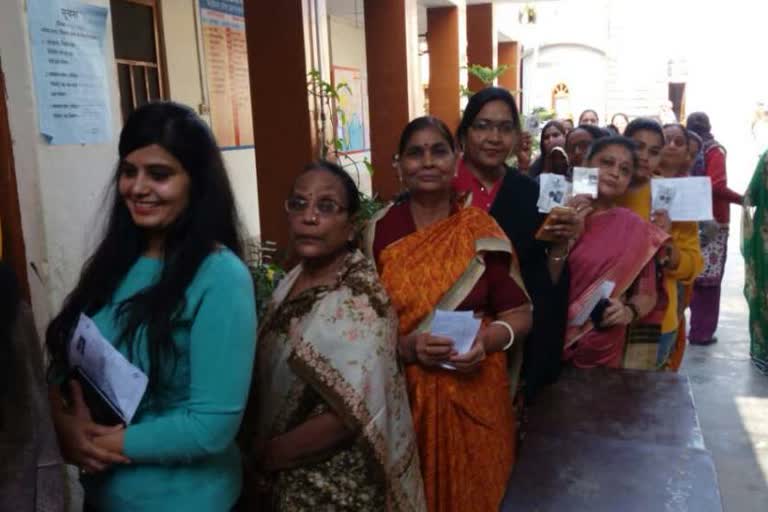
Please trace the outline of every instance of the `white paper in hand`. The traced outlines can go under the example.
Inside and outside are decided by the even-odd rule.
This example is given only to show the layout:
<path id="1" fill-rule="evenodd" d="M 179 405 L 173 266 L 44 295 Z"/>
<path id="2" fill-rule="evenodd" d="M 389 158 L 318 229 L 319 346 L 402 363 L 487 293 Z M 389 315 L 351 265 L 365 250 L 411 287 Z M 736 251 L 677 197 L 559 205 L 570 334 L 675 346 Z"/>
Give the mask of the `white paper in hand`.
<path id="1" fill-rule="evenodd" d="M 573 172 L 573 195 L 587 195 L 593 198 L 597 198 L 598 192 L 599 168 L 574 167 Z"/>
<path id="2" fill-rule="evenodd" d="M 474 317 L 473 311 L 452 311 L 436 310 L 431 326 L 431 334 L 434 336 L 447 338 L 453 340 L 454 344 L 454 348 L 459 355 L 465 354 L 470 350 L 480 328 L 481 324 L 481 320 Z M 445 362 L 442 366 L 448 369 L 456 369 L 451 365 Z"/>
<path id="3" fill-rule="evenodd" d="M 611 281 L 604 281 L 597 287 L 589 298 L 588 298 L 583 307 L 570 323 L 571 326 L 581 326 L 589 319 L 590 315 L 600 300 L 609 298 L 615 288 L 615 282 Z"/>
<path id="4" fill-rule="evenodd" d="M 711 182 L 708 177 L 686 177 L 684 178 L 655 178 L 651 180 L 652 206 L 654 210 L 661 209 L 667 210 L 671 221 L 707 221 L 713 219 L 712 202 L 712 191 Z"/>
<path id="5" fill-rule="evenodd" d="M 141 370 L 132 364 L 102 336 L 98 328 L 89 317 L 81 314 L 79 321 L 69 345 L 69 362 L 72 367 L 79 366 L 82 370 L 93 382 L 120 410 L 126 423 L 130 423 L 146 390 L 148 378 Z"/>
<path id="6" fill-rule="evenodd" d="M 551 173 L 544 173 L 539 176 L 539 197 L 537 205 L 540 213 L 548 213 L 556 206 L 564 206 L 571 194 L 571 185 L 567 180 L 565 176 Z"/>

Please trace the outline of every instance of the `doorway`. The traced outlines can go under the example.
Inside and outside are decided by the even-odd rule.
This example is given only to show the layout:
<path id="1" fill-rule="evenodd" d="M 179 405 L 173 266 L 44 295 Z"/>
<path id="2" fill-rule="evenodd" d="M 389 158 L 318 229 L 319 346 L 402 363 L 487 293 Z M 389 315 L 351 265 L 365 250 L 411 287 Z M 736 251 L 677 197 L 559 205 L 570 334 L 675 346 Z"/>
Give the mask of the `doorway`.
<path id="1" fill-rule="evenodd" d="M 2 240 L 1 258 L 9 263 L 16 273 L 23 296 L 26 301 L 30 300 L 29 286 L 26 269 L 26 255 L 21 222 L 21 213 L 19 203 L 17 182 L 14 165 L 13 150 L 6 97 L 5 75 L 0 61 L 0 224 Z"/>

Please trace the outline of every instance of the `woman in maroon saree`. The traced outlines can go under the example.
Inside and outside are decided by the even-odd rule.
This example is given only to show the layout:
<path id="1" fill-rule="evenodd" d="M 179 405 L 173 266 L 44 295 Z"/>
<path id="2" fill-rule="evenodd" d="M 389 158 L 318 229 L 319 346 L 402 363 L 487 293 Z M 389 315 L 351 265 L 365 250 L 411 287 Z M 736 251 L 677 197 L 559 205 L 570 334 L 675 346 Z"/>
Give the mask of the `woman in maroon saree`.
<path id="1" fill-rule="evenodd" d="M 596 141 L 589 150 L 587 159 L 588 167 L 599 167 L 598 196 L 591 204 L 595 211 L 586 220 L 584 233 L 572 249 L 568 262 L 571 276 L 569 297 L 568 324 L 563 358 L 574 366 L 583 368 L 608 367 L 651 368 L 655 363 L 656 347 L 627 347 L 625 334 L 628 325 L 649 313 L 656 303 L 656 275 L 654 257 L 669 235 L 625 208 L 616 207 L 615 202 L 626 190 L 637 164 L 632 141 L 623 137 L 610 137 Z M 601 295 L 610 295 L 598 329 L 589 315 Z M 610 292 L 600 293 L 611 282 L 614 286 Z"/>

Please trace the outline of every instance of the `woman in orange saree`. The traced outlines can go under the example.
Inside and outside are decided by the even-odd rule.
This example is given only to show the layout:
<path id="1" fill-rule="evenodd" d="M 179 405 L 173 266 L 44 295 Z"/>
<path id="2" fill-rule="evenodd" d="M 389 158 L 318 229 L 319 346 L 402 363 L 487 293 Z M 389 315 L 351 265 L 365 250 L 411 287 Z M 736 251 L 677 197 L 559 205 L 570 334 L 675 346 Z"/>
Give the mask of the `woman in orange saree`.
<path id="1" fill-rule="evenodd" d="M 472 207 L 460 207 L 451 189 L 457 157 L 454 142 L 445 124 L 435 118 L 425 117 L 411 121 L 402 134 L 398 155 L 398 170 L 409 197 L 379 212 L 368 227 L 366 235 L 367 251 L 376 261 L 382 281 L 399 316 L 398 352 L 406 365 L 406 377 L 429 511 L 485 511 L 498 509 L 515 456 L 516 423 L 511 402 L 506 350 L 514 344 L 518 346 L 531 326 L 531 310 L 512 246 L 499 226 L 485 211 Z M 486 319 L 468 353 L 457 354 L 451 340 L 429 334 L 435 310 L 470 311 Z"/>
<path id="2" fill-rule="evenodd" d="M 602 366 L 609 367 L 646 368 L 655 366 L 656 346 L 631 346 L 625 342 L 627 326 L 652 311 L 657 301 L 654 256 L 670 236 L 629 210 L 616 207 L 616 200 L 625 193 L 637 164 L 633 141 L 623 137 L 611 137 L 597 140 L 588 151 L 588 167 L 599 167 L 598 196 L 592 203 L 594 211 L 586 220 L 584 233 L 572 249 L 569 259 L 571 282 L 564 359 L 576 367 L 587 368 Z M 609 299 L 602 314 L 597 314 L 595 310 L 599 299 L 607 295 Z"/>

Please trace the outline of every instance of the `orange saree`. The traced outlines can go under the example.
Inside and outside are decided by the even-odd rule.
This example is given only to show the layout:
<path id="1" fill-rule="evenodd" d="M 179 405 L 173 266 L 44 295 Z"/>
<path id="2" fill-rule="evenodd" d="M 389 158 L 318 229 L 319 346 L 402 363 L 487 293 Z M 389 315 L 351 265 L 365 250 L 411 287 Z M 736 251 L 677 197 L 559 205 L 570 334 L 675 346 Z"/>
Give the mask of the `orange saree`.
<path id="1" fill-rule="evenodd" d="M 489 511 L 498 509 L 515 459 L 516 421 L 512 405 L 506 353 L 498 352 L 488 356 L 478 371 L 472 374 L 462 374 L 442 369 L 432 369 L 413 364 L 406 368 L 407 383 L 429 511 Z M 435 309 L 453 310 L 461 305 L 485 271 L 484 252 L 509 253 L 511 264 L 509 275 L 521 291 L 522 302 L 518 307 L 528 307 L 514 251 L 504 233 L 490 216 L 477 208 L 465 208 L 444 220 L 405 236 L 387 246 L 379 254 L 378 261 L 382 281 L 398 313 L 400 335 L 428 330 Z"/>

